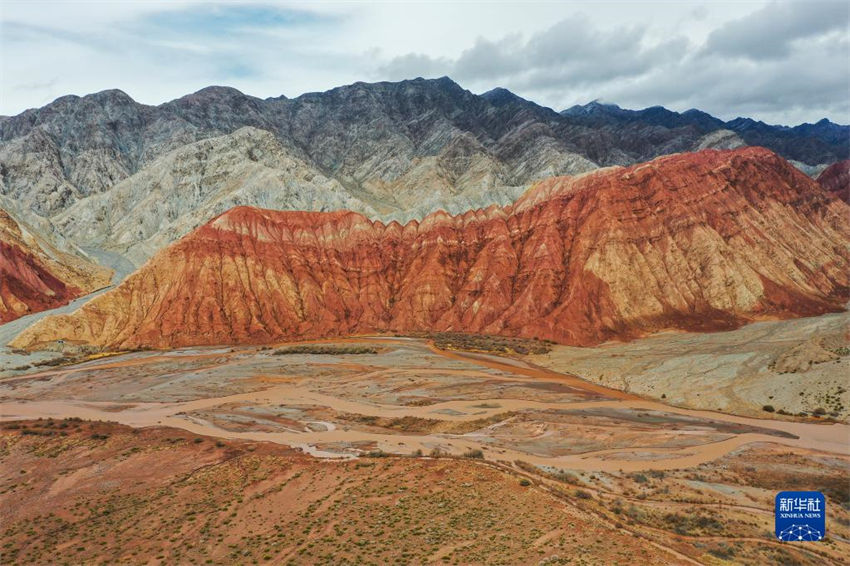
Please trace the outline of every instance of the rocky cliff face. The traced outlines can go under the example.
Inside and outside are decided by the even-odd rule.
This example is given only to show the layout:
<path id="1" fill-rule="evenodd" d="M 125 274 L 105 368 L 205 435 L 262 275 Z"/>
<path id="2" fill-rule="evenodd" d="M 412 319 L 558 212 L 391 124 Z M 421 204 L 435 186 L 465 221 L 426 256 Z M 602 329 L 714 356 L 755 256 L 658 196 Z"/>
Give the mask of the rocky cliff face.
<path id="1" fill-rule="evenodd" d="M 478 204 L 494 202 L 487 191 L 522 186 L 546 176 L 584 171 L 597 167 L 551 128 L 559 115 L 521 99 L 499 107 L 445 79 L 417 80 L 397 83 L 357 84 L 291 99 L 258 99 L 224 87 L 210 87 L 157 107 L 138 104 L 121 91 L 107 91 L 83 97 L 66 96 L 42 108 L 0 121 L 0 192 L 20 202 L 25 209 L 49 218 L 87 197 L 108 191 L 121 181 L 149 167 L 156 167 L 157 160 L 181 146 L 248 127 L 269 131 L 286 151 L 319 174 L 340 183 L 353 197 L 366 202 L 380 213 L 414 215 L 421 212 L 421 192 L 432 196 L 425 206 L 450 207 L 458 193 L 462 204 L 474 199 Z"/>
<path id="2" fill-rule="evenodd" d="M 235 206 L 247 204 L 282 210 L 326 210 L 348 209 L 371 215 L 376 214 L 372 208 L 354 197 L 336 181 L 323 176 L 283 147 L 270 132 L 245 126 L 232 134 L 207 139 L 185 145 L 156 160 L 149 166 L 120 182 L 110 190 L 81 200 L 52 219 L 59 232 L 79 245 L 118 252 L 139 265 L 160 249 L 212 218 Z"/>
<path id="3" fill-rule="evenodd" d="M 0 323 L 4 323 L 28 314 L 60 306 L 79 296 L 108 285 L 112 273 L 79 257 L 60 252 L 27 228 L 22 226 L 5 211 L 0 208 Z"/>
<path id="4" fill-rule="evenodd" d="M 143 166 L 157 156 L 192 141 L 212 134 L 152 107 L 137 103 L 122 91 L 112 90 L 81 97 L 65 96 L 42 108 L 29 110 L 0 122 L 0 171 L 2 175 L 1 193 L 20 202 L 25 208 L 44 216 L 49 216 L 66 208 L 81 198 L 105 191 Z"/>
<path id="5" fill-rule="evenodd" d="M 499 88 L 478 97 L 447 78 L 370 84 L 360 83 L 295 98 L 258 99 L 225 87 L 210 87 L 159 106 L 141 105 L 119 90 L 110 90 L 82 97 L 65 96 L 48 105 L 0 120 L 0 196 L 14 203 L 16 215 L 35 225 L 49 219 L 58 237 L 79 237 L 78 221 L 85 220 L 94 246 L 105 240 L 127 249 L 136 263 L 226 206 L 241 204 L 273 208 L 323 210 L 341 205 L 382 219 L 406 221 L 440 209 L 455 213 L 472 208 L 512 202 L 529 184 L 553 176 L 582 173 L 600 166 L 635 164 L 667 153 L 760 144 L 806 163 L 828 163 L 846 157 L 848 128 L 826 122 L 797 128 L 780 128 L 746 120 L 725 123 L 697 110 L 680 114 L 658 107 L 635 112 L 597 103 L 556 113 Z M 257 144 L 270 147 L 263 157 L 238 165 L 233 156 Z M 149 215 L 160 213 L 152 203 L 141 203 L 146 192 L 169 203 L 163 223 Z M 126 212 L 131 204 L 142 204 L 142 211 L 118 225 L 110 207 Z M 195 153 L 203 154 L 194 167 L 185 165 Z M 236 195 L 238 186 L 253 187 Z"/>
<path id="6" fill-rule="evenodd" d="M 850 203 L 850 160 L 845 160 L 834 164 L 823 171 L 817 178 L 817 182 L 826 190 L 833 193 L 845 202 Z"/>
<path id="7" fill-rule="evenodd" d="M 850 296 L 850 229 L 848 207 L 779 157 L 760 147 L 670 156 L 630 168 L 609 168 L 581 176 L 556 178 L 537 184 L 510 207 L 491 207 L 454 216 L 441 212 L 406 224 L 374 222 L 354 212 L 279 212 L 240 206 L 221 215 L 163 251 L 117 288 L 95 299 L 71 315 L 49 317 L 24 332 L 12 344 L 31 349 L 58 338 L 111 348 L 152 347 L 269 341 L 380 331 L 452 330 L 550 339 L 569 344 L 589 344 L 669 328 L 696 330 L 730 328 L 758 318 L 808 315 L 841 309 Z"/>

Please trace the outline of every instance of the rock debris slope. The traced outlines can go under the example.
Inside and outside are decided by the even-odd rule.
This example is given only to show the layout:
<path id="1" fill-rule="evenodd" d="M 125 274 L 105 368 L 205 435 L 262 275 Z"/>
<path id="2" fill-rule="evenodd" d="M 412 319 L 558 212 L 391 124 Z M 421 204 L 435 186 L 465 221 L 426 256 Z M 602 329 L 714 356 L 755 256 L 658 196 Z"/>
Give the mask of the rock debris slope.
<path id="1" fill-rule="evenodd" d="M 0 208 L 0 323 L 5 323 L 25 315 L 64 305 L 73 299 L 109 284 L 111 271 L 77 256 L 59 251 L 29 229 L 21 225 L 5 211 Z"/>
<path id="2" fill-rule="evenodd" d="M 32 349 L 57 338 L 109 348 L 158 347 L 229 343 L 247 343 L 392 330 L 452 330 L 550 339 L 580 346 L 665 329 L 705 330 L 734 327 L 758 318 L 810 315 L 841 309 L 850 296 L 850 227 L 847 206 L 778 156 L 760 147 L 669 156 L 628 168 L 608 168 L 577 177 L 552 178 L 533 187 L 513 205 L 472 211 L 456 216 L 437 212 L 419 222 L 382 224 L 352 212 L 279 212 L 239 206 L 216 218 L 164 250 L 117 288 L 95 299 L 73 314 L 46 318 L 17 337 L 13 345 Z"/>

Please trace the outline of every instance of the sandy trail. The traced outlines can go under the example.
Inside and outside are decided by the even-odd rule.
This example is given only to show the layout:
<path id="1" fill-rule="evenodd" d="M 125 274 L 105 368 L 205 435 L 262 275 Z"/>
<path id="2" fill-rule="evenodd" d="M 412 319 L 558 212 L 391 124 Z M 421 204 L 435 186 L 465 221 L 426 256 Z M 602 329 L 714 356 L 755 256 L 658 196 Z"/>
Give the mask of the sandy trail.
<path id="1" fill-rule="evenodd" d="M 398 434 L 351 430 L 338 426 L 322 431 L 297 432 L 231 431 L 200 418 L 186 414 L 234 403 L 249 403 L 265 405 L 309 405 L 329 408 L 339 412 L 386 418 L 408 417 L 459 422 L 479 419 L 511 411 L 540 410 L 621 409 L 653 411 L 757 428 L 760 432 L 729 433 L 730 438 L 687 447 L 638 447 L 616 448 L 559 456 L 546 456 L 507 448 L 485 447 L 487 459 L 511 461 L 522 460 L 537 465 L 588 471 L 619 469 L 624 471 L 665 470 L 691 467 L 718 459 L 748 444 L 770 442 L 805 451 L 815 450 L 845 456 L 850 455 L 850 426 L 843 424 L 820 424 L 749 418 L 670 406 L 586 382 L 576 377 L 557 373 L 514 360 L 501 361 L 497 356 L 443 351 L 428 345 L 433 354 L 509 373 L 512 380 L 553 381 L 570 387 L 594 400 L 551 402 L 504 398 L 447 401 L 424 406 L 389 405 L 341 398 L 291 383 L 274 384 L 263 390 L 182 402 L 160 403 L 145 402 L 128 404 L 71 400 L 49 401 L 15 401 L 0 403 L 0 420 L 77 417 L 87 419 L 116 421 L 133 427 L 172 426 L 198 434 L 224 438 L 274 442 L 302 448 L 316 456 L 329 457 L 341 455 L 321 450 L 318 446 L 337 443 L 350 444 L 372 443 L 385 452 L 404 453 L 420 450 L 426 453 L 436 448 L 456 454 L 483 447 L 475 435 L 415 434 Z M 102 367 L 122 367 L 123 363 L 138 364 L 140 359 L 104 362 Z M 366 342 L 393 343 L 397 340 L 379 339 L 348 339 L 334 342 Z M 57 370 L 26 377 L 45 377 L 71 370 Z M 199 352 L 198 357 L 210 357 L 214 354 Z M 150 356 L 147 361 L 159 360 L 162 356 Z"/>

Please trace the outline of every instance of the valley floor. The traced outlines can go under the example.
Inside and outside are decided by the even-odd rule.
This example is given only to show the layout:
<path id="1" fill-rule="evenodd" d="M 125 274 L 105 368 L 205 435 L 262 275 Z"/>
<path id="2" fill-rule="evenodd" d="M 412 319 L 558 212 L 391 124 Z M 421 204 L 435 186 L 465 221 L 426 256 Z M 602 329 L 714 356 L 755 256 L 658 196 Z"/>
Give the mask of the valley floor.
<path id="1" fill-rule="evenodd" d="M 206 348 L 130 353 L 0 378 L 0 417 L 3 421 L 0 496 L 6 553 L 23 563 L 46 563 L 59 551 L 69 563 L 114 561 L 146 563 L 202 562 L 399 563 L 616 563 L 629 561 L 671 563 L 837 563 L 850 552 L 850 496 L 845 479 L 850 471 L 850 425 L 780 417 L 762 419 L 670 406 L 517 360 L 488 355 L 438 350 L 421 339 L 357 338 L 298 346 Z M 773 496 L 784 488 L 825 490 L 830 500 L 829 541 L 797 545 L 779 544 L 772 535 Z"/>

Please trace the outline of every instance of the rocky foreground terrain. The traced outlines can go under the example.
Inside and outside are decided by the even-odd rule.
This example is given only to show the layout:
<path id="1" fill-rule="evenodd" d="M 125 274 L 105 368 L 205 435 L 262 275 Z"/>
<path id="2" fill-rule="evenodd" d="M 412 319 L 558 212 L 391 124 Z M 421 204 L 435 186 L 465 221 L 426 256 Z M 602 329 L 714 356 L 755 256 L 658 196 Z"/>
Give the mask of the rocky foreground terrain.
<path id="1" fill-rule="evenodd" d="M 112 349 L 234 343 L 261 343 L 284 339 L 392 331 L 461 331 L 545 339 L 576 345 L 587 345 L 671 328 L 689 330 L 729 329 L 760 318 L 806 316 L 842 310 L 850 295 L 850 208 L 777 155 L 758 147 L 663 157 L 639 166 L 607 169 L 577 177 L 553 178 L 537 185 L 511 206 L 468 212 L 457 217 L 438 212 L 419 222 L 382 224 L 352 212 L 317 213 L 272 211 L 243 207 L 230 210 L 163 251 L 117 288 L 95 299 L 73 314 L 44 318 L 15 339 L 13 347 L 36 349 L 60 341 Z"/>
<path id="2" fill-rule="evenodd" d="M 447 78 L 370 84 L 360 83 L 289 99 L 282 97 L 262 100 L 225 87 L 210 87 L 156 107 L 139 104 L 118 89 L 80 97 L 66 95 L 46 106 L 0 120 L 0 203 L 60 245 L 66 238 L 93 248 L 127 256 L 138 266 L 159 249 L 229 207 L 239 205 L 291 210 L 353 209 L 371 217 L 404 222 L 440 209 L 453 213 L 513 201 L 529 184 L 551 176 L 576 174 L 611 165 L 629 165 L 669 153 L 757 145 L 768 147 L 812 173 L 848 156 L 850 128 L 825 121 L 788 128 L 741 118 L 727 123 L 695 109 L 681 114 L 658 107 L 635 111 L 594 103 L 557 113 L 499 88 L 477 96 Z"/>
<path id="3" fill-rule="evenodd" d="M 351 461 L 322 461 L 272 443 L 215 439 L 169 428 L 134 429 L 109 423 L 48 419 L 3 423 L 0 438 L 0 516 L 4 543 L 0 555 L 5 563 L 233 564 L 400 563 L 474 564 L 499 559 L 510 564 L 615 564 L 628 562 L 670 564 L 840 564 L 846 555 L 848 530 L 846 460 L 807 452 L 792 454 L 782 447 L 759 445 L 722 458 L 715 463 L 669 472 L 625 474 L 617 471 L 552 475 L 531 467 L 505 465 L 468 458 L 403 457 L 382 455 Z M 783 544 L 772 538 L 772 505 L 776 490 L 816 488 L 828 495 L 831 523 L 827 540 L 816 543 Z"/>
<path id="4" fill-rule="evenodd" d="M 0 560 L 4 563 L 234 564 L 401 563 L 617 564 L 627 562 L 674 564 L 841 564 L 850 546 L 849 425 L 816 415 L 791 417 L 774 413 L 752 418 L 674 407 L 504 357 L 438 348 L 427 341 L 393 336 L 258 346 L 228 346 L 102 355 L 58 366 L 39 364 L 0 378 Z M 772 533 L 774 496 L 781 489 L 820 490 L 827 496 L 830 522 L 825 541 L 781 544 Z M 534 341 L 505 340 L 517 347 Z"/>
<path id="5" fill-rule="evenodd" d="M 61 252 L 39 236 L 32 230 L 20 224 L 4 210 L 0 209 L 0 323 L 5 323 L 25 315 L 58 307 L 76 298 L 108 285 L 112 274 L 110 270 L 100 266 L 80 256 Z"/>

